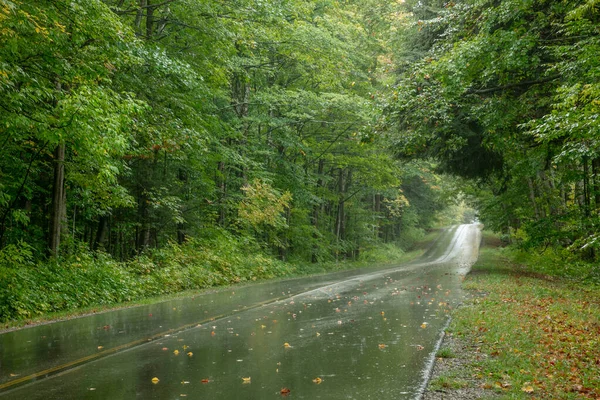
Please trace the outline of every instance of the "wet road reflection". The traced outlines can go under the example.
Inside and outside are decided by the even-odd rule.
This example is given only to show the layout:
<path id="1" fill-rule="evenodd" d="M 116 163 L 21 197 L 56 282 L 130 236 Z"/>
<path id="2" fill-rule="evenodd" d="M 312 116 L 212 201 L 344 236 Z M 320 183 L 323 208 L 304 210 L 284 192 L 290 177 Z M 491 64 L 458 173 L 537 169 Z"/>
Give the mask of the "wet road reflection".
<path id="1" fill-rule="evenodd" d="M 460 281 L 478 255 L 479 231 L 476 225 L 462 225 L 446 232 L 420 260 L 394 268 L 355 271 L 228 289 L 195 297 L 92 316 L 0 335 L 0 398 L 29 399 L 172 399 L 185 397 L 195 399 L 260 399 L 281 397 L 282 388 L 289 389 L 289 397 L 303 399 L 392 399 L 415 398 L 421 390 L 426 369 L 435 351 L 435 345 L 448 318 L 447 313 L 461 301 Z"/>

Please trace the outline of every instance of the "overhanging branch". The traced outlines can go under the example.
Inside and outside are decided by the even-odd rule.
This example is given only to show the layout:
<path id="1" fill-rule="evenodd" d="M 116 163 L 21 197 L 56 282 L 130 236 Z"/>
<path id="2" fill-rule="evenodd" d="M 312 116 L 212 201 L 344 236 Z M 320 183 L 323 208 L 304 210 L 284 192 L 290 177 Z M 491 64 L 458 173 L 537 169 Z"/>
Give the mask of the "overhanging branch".
<path id="1" fill-rule="evenodd" d="M 561 77 L 560 75 L 554 75 L 542 79 L 525 81 L 494 87 L 490 88 L 478 89 L 471 88 L 467 90 L 467 94 L 485 94 L 490 93 L 499 92 L 520 87 L 524 87 L 531 86 L 548 82 L 555 80 Z"/>

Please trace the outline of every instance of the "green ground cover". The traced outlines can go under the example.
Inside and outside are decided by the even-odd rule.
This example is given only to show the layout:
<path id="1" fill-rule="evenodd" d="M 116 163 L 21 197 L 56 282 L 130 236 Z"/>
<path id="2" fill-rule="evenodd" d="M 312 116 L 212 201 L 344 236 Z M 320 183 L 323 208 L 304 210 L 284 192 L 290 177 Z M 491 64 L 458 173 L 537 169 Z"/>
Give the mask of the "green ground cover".
<path id="1" fill-rule="evenodd" d="M 386 244 L 365 250 L 357 261 L 306 263 L 291 261 L 285 262 L 267 255 L 251 243 L 245 243 L 221 230 L 207 241 L 191 241 L 184 245 L 172 245 L 162 249 L 150 251 L 127 262 L 117 262 L 105 254 L 82 252 L 78 255 L 63 259 L 58 263 L 35 263 L 25 247 L 11 252 L 11 259 L 0 259 L 0 329 L 7 329 L 119 307 L 159 301 L 175 297 L 185 296 L 209 288 L 263 280 L 331 272 L 376 264 L 381 265 L 403 262 L 419 257 L 440 232 L 435 230 L 423 236 L 407 252 L 394 245 Z"/>
<path id="2" fill-rule="evenodd" d="M 568 399 L 600 398 L 600 286 L 597 279 L 598 267 L 590 264 L 572 262 L 551 251 L 540 253 L 527 253 L 499 246 L 499 241 L 486 233 L 480 258 L 464 281 L 464 286 L 472 295 L 465 305 L 455 312 L 449 333 L 459 340 L 477 344 L 475 361 L 466 366 L 466 375 L 475 378 L 474 382 L 485 382 L 480 386 L 489 390 L 489 397 L 510 399 L 517 398 Z M 452 370 L 433 380 L 430 386 L 450 388 L 464 385 L 463 379 Z"/>

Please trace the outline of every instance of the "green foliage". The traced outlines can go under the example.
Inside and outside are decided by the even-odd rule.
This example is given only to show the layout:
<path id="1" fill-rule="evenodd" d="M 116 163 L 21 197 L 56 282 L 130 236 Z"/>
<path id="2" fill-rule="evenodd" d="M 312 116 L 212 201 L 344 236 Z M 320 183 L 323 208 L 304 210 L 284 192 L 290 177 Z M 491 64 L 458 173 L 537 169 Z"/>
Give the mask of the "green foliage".
<path id="1" fill-rule="evenodd" d="M 0 321 L 35 317 L 44 313 L 74 309 L 93 305 L 112 304 L 193 289 L 280 277 L 290 275 L 292 267 L 265 255 L 246 241 L 241 241 L 224 231 L 216 230 L 210 239 L 199 241 L 193 240 L 181 246 L 174 244 L 161 249 L 151 250 L 132 260 L 120 264 L 104 253 L 92 254 L 85 252 L 64 259 L 61 263 L 51 262 L 33 264 L 30 250 L 7 247 L 0 254 Z"/>
<path id="2" fill-rule="evenodd" d="M 488 226 L 509 235 L 516 234 L 512 239 L 529 248 L 553 246 L 566 247 L 586 258 L 596 258 L 597 213 L 600 208 L 600 190 L 597 177 L 600 170 L 600 147 L 594 132 L 598 131 L 597 113 L 600 96 L 597 83 L 599 59 L 598 19 L 595 2 L 510 1 L 465 1 L 431 5 L 425 12 L 418 12 L 423 4 L 408 2 L 406 6 L 414 12 L 402 20 L 402 46 L 396 49 L 396 61 L 402 66 L 394 92 L 388 98 L 388 123 L 396 130 L 391 135 L 392 144 L 400 158 L 436 159 L 438 169 L 469 179 L 466 200 L 479 210 L 481 220 Z M 409 66 L 404 60 L 410 57 L 413 61 Z"/>
<path id="3" fill-rule="evenodd" d="M 338 266 L 347 260 L 379 260 L 400 255 L 433 224 L 446 199 L 442 182 L 429 165 L 395 161 L 383 108 L 389 102 L 382 94 L 393 80 L 392 49 L 402 4 L 378 0 L 334 2 L 232 0 L 222 1 L 44 0 L 40 1 L 0 0 L 0 199 L 0 261 L 12 286 L 4 296 L 18 295 L 7 314 L 23 316 L 104 301 L 112 302 L 198 287 L 279 276 L 289 272 L 284 259 L 298 264 L 297 274 L 311 270 L 310 263 L 331 262 Z M 63 295 L 32 291 L 33 286 L 54 288 Z M 77 282 L 86 294 L 79 298 L 67 283 Z M 92 285 L 102 277 L 106 278 L 96 291 Z M 19 287 L 20 277 L 29 284 Z"/>
<path id="4" fill-rule="evenodd" d="M 283 212 L 289 205 L 292 197 L 290 193 L 286 192 L 282 194 L 278 193 L 267 183 L 255 179 L 252 184 L 241 188 L 244 192 L 245 196 L 239 206 L 239 216 L 242 223 L 248 223 L 255 228 L 263 225 L 282 228 L 286 227 L 285 219 L 281 216 Z"/>
<path id="5" fill-rule="evenodd" d="M 361 255 L 361 260 L 366 262 L 375 263 L 375 264 L 384 262 L 390 260 L 399 260 L 405 255 L 405 251 L 397 245 L 388 243 L 384 245 L 373 248 L 365 249 Z"/>

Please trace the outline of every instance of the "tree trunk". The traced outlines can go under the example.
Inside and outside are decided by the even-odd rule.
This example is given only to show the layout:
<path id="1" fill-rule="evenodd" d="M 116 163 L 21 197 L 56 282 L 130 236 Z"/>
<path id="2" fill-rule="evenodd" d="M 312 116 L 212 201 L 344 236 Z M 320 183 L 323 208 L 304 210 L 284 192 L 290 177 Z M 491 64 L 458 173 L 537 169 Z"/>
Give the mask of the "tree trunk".
<path id="1" fill-rule="evenodd" d="M 50 227 L 48 245 L 48 249 L 51 256 L 57 256 L 59 251 L 64 219 L 65 215 L 63 215 L 66 204 L 66 196 L 64 184 L 65 176 L 64 170 L 65 152 L 65 144 L 59 144 L 54 151 L 54 175 L 52 201 L 50 219 Z"/>
<path id="2" fill-rule="evenodd" d="M 596 212 L 600 211 L 600 158 L 597 157 L 592 160 L 592 164 L 593 186 L 593 194 Z"/>
<path id="3" fill-rule="evenodd" d="M 98 223 L 98 228 L 96 234 L 95 240 L 94 241 L 93 250 L 96 251 L 104 247 L 103 244 L 105 240 L 108 229 L 108 216 L 100 216 Z"/>
<path id="4" fill-rule="evenodd" d="M 591 202 L 590 193 L 589 170 L 589 161 L 587 156 L 584 156 L 582 161 L 583 165 L 583 184 L 584 206 L 584 215 L 589 218 L 590 215 Z"/>
<path id="5" fill-rule="evenodd" d="M 219 161 L 217 168 L 217 180 L 219 189 L 218 194 L 218 226 L 225 227 L 226 217 L 225 202 L 227 194 L 226 169 L 224 161 Z"/>
<path id="6" fill-rule="evenodd" d="M 139 253 L 149 247 L 150 241 L 150 235 L 149 212 L 147 203 L 148 199 L 142 194 L 139 199 L 138 208 L 140 219 L 140 226 L 137 230 L 137 241 L 136 246 Z"/>
<path id="7" fill-rule="evenodd" d="M 533 208 L 536 221 L 540 218 L 539 212 L 536 201 L 535 195 L 535 191 L 533 181 L 529 176 L 527 179 L 527 181 L 529 189 L 529 195 L 532 205 Z"/>
<path id="8" fill-rule="evenodd" d="M 311 218 L 311 222 L 313 226 L 313 238 L 314 242 L 313 249 L 311 257 L 311 262 L 316 263 L 318 260 L 317 256 L 318 248 L 317 241 L 318 243 L 319 237 L 318 233 L 319 227 L 319 220 L 320 214 L 321 204 L 317 203 L 313 205 L 312 215 Z M 324 168 L 324 160 L 320 159 L 318 163 L 317 172 L 318 179 L 317 180 L 317 184 L 316 193 L 318 193 L 324 182 L 323 181 L 322 176 Z"/>
<path id="9" fill-rule="evenodd" d="M 137 10 L 136 17 L 134 23 L 134 27 L 136 34 L 141 35 L 142 31 L 141 25 L 144 12 L 144 9 L 146 5 L 146 0 L 139 0 L 139 9 Z"/>
<path id="10" fill-rule="evenodd" d="M 151 7 L 151 0 L 145 0 L 147 1 L 146 24 L 146 39 L 148 40 L 152 37 L 153 33 L 154 15 L 155 7 Z"/>

